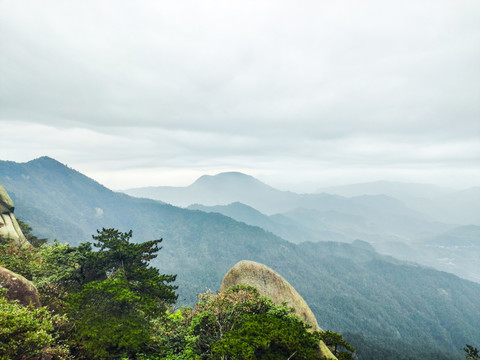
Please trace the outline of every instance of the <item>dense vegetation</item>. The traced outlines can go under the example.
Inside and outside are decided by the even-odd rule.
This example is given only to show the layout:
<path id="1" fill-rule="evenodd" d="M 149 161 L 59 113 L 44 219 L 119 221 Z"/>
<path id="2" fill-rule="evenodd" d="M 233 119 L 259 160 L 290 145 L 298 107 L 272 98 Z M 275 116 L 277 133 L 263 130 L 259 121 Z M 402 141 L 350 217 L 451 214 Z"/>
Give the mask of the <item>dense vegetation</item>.
<path id="1" fill-rule="evenodd" d="M 308 331 L 308 326 L 293 314 L 293 310 L 285 305 L 278 306 L 251 287 L 237 286 L 217 295 L 210 292 L 200 295 L 195 308 L 184 308 L 174 311 L 171 305 L 176 301 L 174 275 L 163 275 L 148 263 L 157 256 L 161 239 L 135 244 L 130 241 L 132 232 L 123 233 L 113 229 L 104 229 L 93 236 L 95 252 L 89 242 L 75 247 L 58 243 L 46 244 L 31 234 L 26 224 L 21 223 L 35 247 L 19 247 L 7 239 L 0 239 L 0 264 L 31 279 L 38 286 L 43 308 L 26 307 L 3 297 L 5 290 L 0 293 L 0 359 L 55 359 L 59 360 L 74 359 L 247 359 L 320 359 L 318 352 L 319 339 L 323 337 L 341 359 L 351 359 L 354 350 L 340 335 L 330 332 L 323 334 Z"/>
<path id="2" fill-rule="evenodd" d="M 162 243 L 164 249 L 149 263 L 163 273 L 177 274 L 176 282 L 179 305 L 195 305 L 197 294 L 210 289 L 217 290 L 225 273 L 238 261 L 247 259 L 262 263 L 274 269 L 290 282 L 309 304 L 321 327 L 345 334 L 346 339 L 356 348 L 359 359 L 462 359 L 464 344 L 479 344 L 480 302 L 480 285 L 452 275 L 382 256 L 358 242 L 354 244 L 328 242 L 293 244 L 261 229 L 235 221 L 225 216 L 183 209 L 145 199 L 136 199 L 111 191 L 79 173 L 51 159 L 44 158 L 24 164 L 0 162 L 0 180 L 16 204 L 16 214 L 26 220 L 43 237 L 58 237 L 76 247 L 100 226 L 115 228 L 125 232 L 133 228 L 133 242 L 162 236 L 168 240 Z"/>

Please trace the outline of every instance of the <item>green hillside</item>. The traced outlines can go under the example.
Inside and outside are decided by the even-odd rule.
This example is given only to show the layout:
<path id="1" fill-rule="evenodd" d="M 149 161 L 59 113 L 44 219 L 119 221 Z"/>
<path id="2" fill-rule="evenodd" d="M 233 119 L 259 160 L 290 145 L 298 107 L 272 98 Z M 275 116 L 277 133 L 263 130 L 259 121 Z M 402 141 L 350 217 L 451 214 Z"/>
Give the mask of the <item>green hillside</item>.
<path id="1" fill-rule="evenodd" d="M 330 231 L 326 228 L 322 229 L 312 229 L 308 226 L 305 226 L 300 222 L 295 221 L 294 219 L 283 214 L 277 214 L 268 216 L 247 205 L 235 201 L 234 203 L 227 205 L 208 206 L 197 204 L 193 204 L 187 208 L 191 210 L 199 210 L 207 212 L 216 212 L 253 226 L 257 226 L 293 243 L 298 243 L 308 241 L 315 242 L 324 240 L 348 242 L 352 240 L 346 236 L 336 232 Z"/>
<path id="2" fill-rule="evenodd" d="M 75 244 L 88 238 L 99 227 L 115 227 L 122 231 L 133 230 L 134 237 L 140 241 L 164 237 L 163 248 L 153 263 L 163 273 L 178 274 L 176 283 L 179 287 L 179 303 L 193 304 L 197 294 L 208 289 L 217 290 L 226 271 L 238 261 L 244 259 L 261 262 L 279 272 L 299 291 L 313 310 L 322 328 L 350 334 L 351 343 L 358 349 L 359 359 L 461 359 L 463 345 L 480 343 L 478 328 L 480 321 L 480 285 L 459 278 L 453 275 L 402 262 L 350 244 L 328 242 L 293 244 L 257 227 L 247 225 L 220 214 L 187 210 L 145 199 L 137 199 L 111 191 L 85 176 L 49 158 L 43 158 L 23 164 L 0 162 L 0 180 L 16 204 L 16 215 L 31 225 L 42 236 L 54 237 Z"/>

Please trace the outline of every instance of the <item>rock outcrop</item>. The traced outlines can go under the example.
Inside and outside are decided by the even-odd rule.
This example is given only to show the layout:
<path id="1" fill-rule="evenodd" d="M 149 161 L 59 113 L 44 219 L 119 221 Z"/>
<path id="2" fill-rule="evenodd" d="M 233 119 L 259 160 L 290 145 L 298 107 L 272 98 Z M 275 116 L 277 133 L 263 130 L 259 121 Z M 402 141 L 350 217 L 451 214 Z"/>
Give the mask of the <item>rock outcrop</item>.
<path id="1" fill-rule="evenodd" d="M 18 300 L 20 304 L 26 306 L 31 305 L 40 307 L 39 294 L 35 286 L 28 280 L 22 276 L 0 266 L 0 288 L 6 289 L 6 298 L 10 300 Z M 0 184 L 0 237 L 11 239 L 20 246 L 31 246 L 25 237 L 13 213 L 15 208 L 13 202 L 4 188 Z"/>
<path id="2" fill-rule="evenodd" d="M 15 207 L 11 199 L 6 191 L 0 183 L 0 237 L 9 238 L 14 240 L 18 245 L 23 246 L 30 246 L 30 244 L 24 235 L 14 215 L 14 211 Z"/>
<path id="3" fill-rule="evenodd" d="M 289 306 L 294 308 L 297 314 L 303 321 L 311 326 L 313 330 L 322 331 L 318 324 L 316 319 L 313 313 L 301 295 L 280 275 L 272 269 L 262 264 L 256 262 L 243 260 L 239 262 L 229 270 L 223 279 L 220 291 L 223 291 L 232 286 L 240 284 L 249 285 L 255 287 L 259 292 L 263 296 L 269 297 L 275 304 L 280 305 L 284 302 L 287 302 Z"/>
<path id="4" fill-rule="evenodd" d="M 295 309 L 295 313 L 306 323 L 310 325 L 312 330 L 319 331 L 323 331 L 319 326 L 313 313 L 301 295 L 280 275 L 272 269 L 262 264 L 251 261 L 244 260 L 239 262 L 231 268 L 223 278 L 220 291 L 224 291 L 232 286 L 243 284 L 255 287 L 259 292 L 260 295 L 268 297 L 276 304 L 281 305 L 284 301 L 289 306 Z M 336 359 L 325 344 L 321 341 L 319 348 L 321 355 L 329 359 Z"/>
<path id="5" fill-rule="evenodd" d="M 40 306 L 39 295 L 38 291 L 34 285 L 28 280 L 22 276 L 15 273 L 1 266 L 0 267 L 0 288 L 3 288 L 7 290 L 5 296 L 8 300 L 18 300 L 21 305 L 27 306 L 31 305 L 36 307 Z"/>

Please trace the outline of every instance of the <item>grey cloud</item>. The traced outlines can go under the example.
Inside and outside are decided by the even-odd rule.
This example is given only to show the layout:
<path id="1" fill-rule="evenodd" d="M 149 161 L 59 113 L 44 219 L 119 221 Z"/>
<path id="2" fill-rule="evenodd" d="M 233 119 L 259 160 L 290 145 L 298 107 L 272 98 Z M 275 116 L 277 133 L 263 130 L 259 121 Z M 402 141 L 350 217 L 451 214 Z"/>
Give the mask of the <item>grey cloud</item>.
<path id="1" fill-rule="evenodd" d="M 278 160 L 294 162 L 300 159 L 316 164 L 351 166 L 356 163 L 384 165 L 391 162 L 405 166 L 425 162 L 475 164 L 480 149 L 472 144 L 480 140 L 480 28 L 478 21 L 480 2 L 467 0 L 453 2 L 423 1 L 386 2 L 382 1 L 296 2 L 136 1 L 48 1 L 3 1 L 0 9 L 0 121 L 16 122 L 19 130 L 25 123 L 49 126 L 84 143 L 80 151 L 63 142 L 48 145 L 45 149 L 80 162 L 110 162 L 116 169 L 129 166 L 147 167 L 158 161 L 173 167 L 228 165 L 259 167 Z M 33 142 L 31 153 L 45 147 L 45 142 Z M 86 141 L 97 138 L 98 144 Z"/>

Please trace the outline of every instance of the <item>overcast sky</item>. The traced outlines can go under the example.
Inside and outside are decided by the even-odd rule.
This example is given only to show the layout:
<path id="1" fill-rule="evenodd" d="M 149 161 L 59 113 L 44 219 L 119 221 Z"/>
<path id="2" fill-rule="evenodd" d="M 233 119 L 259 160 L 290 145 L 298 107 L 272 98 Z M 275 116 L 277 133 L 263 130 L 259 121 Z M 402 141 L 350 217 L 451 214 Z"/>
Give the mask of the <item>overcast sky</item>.
<path id="1" fill-rule="evenodd" d="M 309 190 L 324 186 L 378 180 L 393 180 L 430 183 L 459 188 L 480 185 L 480 2 L 476 0 L 387 1 L 383 0 L 249 1 L 176 1 L 0 0 L 0 160 L 26 161 L 47 154 L 114 189 L 153 185 L 188 185 L 201 175 L 233 170 L 246 172 L 272 185 L 295 190 Z"/>

